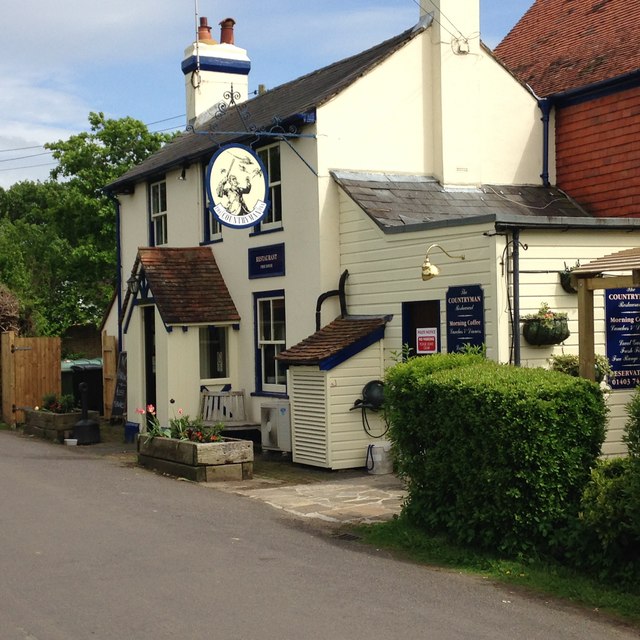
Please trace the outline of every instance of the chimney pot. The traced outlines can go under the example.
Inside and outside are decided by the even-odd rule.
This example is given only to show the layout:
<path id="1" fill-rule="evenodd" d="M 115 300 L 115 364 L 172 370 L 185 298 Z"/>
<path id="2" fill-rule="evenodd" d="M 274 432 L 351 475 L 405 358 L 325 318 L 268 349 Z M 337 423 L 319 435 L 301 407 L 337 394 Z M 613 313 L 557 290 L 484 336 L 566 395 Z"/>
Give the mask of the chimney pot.
<path id="1" fill-rule="evenodd" d="M 227 44 L 234 45 L 234 30 L 235 20 L 232 18 L 228 18 L 223 20 L 219 23 L 221 28 L 221 32 L 220 39 L 221 44 Z"/>
<path id="2" fill-rule="evenodd" d="M 207 40 L 211 40 L 211 26 L 208 25 L 207 17 L 200 17 L 200 22 L 198 30 L 198 40 L 201 41 Z"/>

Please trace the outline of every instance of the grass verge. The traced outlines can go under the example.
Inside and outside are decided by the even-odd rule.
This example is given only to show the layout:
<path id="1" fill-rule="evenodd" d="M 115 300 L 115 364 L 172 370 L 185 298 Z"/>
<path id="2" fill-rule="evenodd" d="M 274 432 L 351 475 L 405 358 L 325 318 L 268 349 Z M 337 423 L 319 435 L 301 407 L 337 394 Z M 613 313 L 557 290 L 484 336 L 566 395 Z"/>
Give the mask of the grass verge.
<path id="1" fill-rule="evenodd" d="M 553 596 L 607 615 L 640 628 L 640 588 L 636 594 L 622 591 L 611 585 L 607 585 L 559 565 L 535 560 L 509 560 L 486 553 L 452 545 L 443 537 L 431 536 L 412 526 L 400 517 L 388 522 L 355 527 L 364 543 L 391 550 L 410 561 L 482 576 L 499 583 L 520 587 L 540 595 Z"/>

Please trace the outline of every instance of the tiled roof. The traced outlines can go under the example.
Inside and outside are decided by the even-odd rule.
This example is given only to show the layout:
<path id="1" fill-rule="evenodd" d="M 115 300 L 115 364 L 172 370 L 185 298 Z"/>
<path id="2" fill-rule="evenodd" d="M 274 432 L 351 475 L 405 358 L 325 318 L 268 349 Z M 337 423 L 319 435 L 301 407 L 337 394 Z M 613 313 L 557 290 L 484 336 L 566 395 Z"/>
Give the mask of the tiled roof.
<path id="1" fill-rule="evenodd" d="M 411 230 L 428 225 L 447 225 L 478 221 L 484 219 L 505 222 L 516 219 L 524 224 L 558 224 L 594 222 L 594 218 L 558 189 L 552 187 L 508 185 L 484 185 L 478 188 L 460 189 L 445 189 L 435 178 L 426 176 L 336 171 L 331 171 L 332 176 L 344 191 L 387 233 Z"/>
<path id="2" fill-rule="evenodd" d="M 367 50 L 277 87 L 242 104 L 240 108 L 247 111 L 246 120 L 259 130 L 273 125 L 275 116 L 284 123 L 295 121 L 305 114 L 313 114 L 315 108 L 328 101 L 406 44 L 427 27 L 427 22 L 419 25 Z M 213 118 L 201 127 L 202 133 L 209 132 L 209 125 L 213 125 L 218 132 L 211 136 L 193 132 L 184 133 L 140 164 L 134 167 L 108 186 L 110 190 L 117 191 L 139 180 L 145 179 L 171 168 L 208 158 L 219 145 L 244 139 L 255 139 L 255 133 L 240 134 L 223 132 L 241 132 L 246 130 L 238 110 L 230 109 L 221 119 Z"/>
<path id="3" fill-rule="evenodd" d="M 220 272 L 212 252 L 209 247 L 175 248 L 156 247 L 138 249 L 139 263 L 143 271 L 161 317 L 166 325 L 229 323 L 239 322 L 240 317 Z"/>
<path id="4" fill-rule="evenodd" d="M 330 369 L 366 347 L 382 338 L 386 324 L 393 316 L 351 316 L 347 315 L 336 319 L 306 339 L 282 352 L 278 355 L 277 359 L 290 365 L 319 365 L 323 369 Z"/>
<path id="5" fill-rule="evenodd" d="M 538 96 L 544 96 L 579 88 L 636 71 L 640 68 L 640 3 L 636 0 L 537 0 L 494 51 L 495 56 L 522 82 L 530 85 Z"/>

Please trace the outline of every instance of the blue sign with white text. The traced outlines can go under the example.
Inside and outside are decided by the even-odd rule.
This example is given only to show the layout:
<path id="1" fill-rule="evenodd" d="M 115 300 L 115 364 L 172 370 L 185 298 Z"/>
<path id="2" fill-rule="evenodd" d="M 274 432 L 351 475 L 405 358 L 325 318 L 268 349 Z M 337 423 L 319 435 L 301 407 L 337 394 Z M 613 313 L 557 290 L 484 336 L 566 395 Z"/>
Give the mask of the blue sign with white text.
<path id="1" fill-rule="evenodd" d="M 447 290 L 446 301 L 447 349 L 448 353 L 459 352 L 468 346 L 481 348 L 485 341 L 484 312 L 484 294 L 481 285 L 467 285 L 469 286 L 451 287 Z"/>
<path id="2" fill-rule="evenodd" d="M 605 289 L 606 333 L 606 351 L 613 373 L 609 379 L 610 386 L 614 389 L 623 389 L 634 388 L 640 384 L 640 289 L 635 288 Z"/>
<path id="3" fill-rule="evenodd" d="M 285 276 L 285 246 L 282 242 L 281 244 L 255 248 L 250 248 L 248 254 L 249 263 L 248 267 L 249 279 L 268 277 Z"/>

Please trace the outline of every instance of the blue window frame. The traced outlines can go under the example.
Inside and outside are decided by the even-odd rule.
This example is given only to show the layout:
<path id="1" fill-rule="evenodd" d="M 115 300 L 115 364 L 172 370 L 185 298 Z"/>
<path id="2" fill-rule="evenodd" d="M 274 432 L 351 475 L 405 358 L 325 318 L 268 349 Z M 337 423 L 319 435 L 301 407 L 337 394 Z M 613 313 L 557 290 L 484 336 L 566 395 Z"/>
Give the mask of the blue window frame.
<path id="1" fill-rule="evenodd" d="M 254 293 L 254 308 L 256 391 L 258 392 L 282 394 L 286 393 L 286 368 L 275 357 L 286 348 L 286 319 L 284 290 Z"/>
<path id="2" fill-rule="evenodd" d="M 149 214 L 150 218 L 149 231 L 149 242 L 150 246 L 159 246 L 166 245 L 168 241 L 167 208 L 167 199 L 166 180 L 164 179 L 149 184 Z"/>

